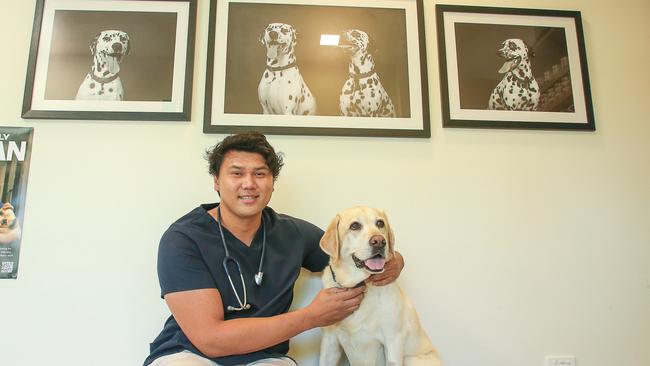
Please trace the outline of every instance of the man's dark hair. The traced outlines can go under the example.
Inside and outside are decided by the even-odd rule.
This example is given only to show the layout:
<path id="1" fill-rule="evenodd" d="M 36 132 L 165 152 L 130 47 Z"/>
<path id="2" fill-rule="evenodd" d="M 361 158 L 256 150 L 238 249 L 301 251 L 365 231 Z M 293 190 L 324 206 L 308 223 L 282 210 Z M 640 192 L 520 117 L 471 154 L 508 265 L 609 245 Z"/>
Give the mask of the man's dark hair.
<path id="1" fill-rule="evenodd" d="M 260 154 L 264 159 L 272 174 L 274 180 L 276 180 L 284 163 L 281 154 L 276 153 L 273 147 L 268 142 L 266 138 L 263 134 L 256 132 L 248 132 L 228 136 L 214 146 L 206 150 L 205 156 L 209 164 L 209 173 L 214 176 L 218 175 L 225 156 L 230 151 L 240 151 Z"/>

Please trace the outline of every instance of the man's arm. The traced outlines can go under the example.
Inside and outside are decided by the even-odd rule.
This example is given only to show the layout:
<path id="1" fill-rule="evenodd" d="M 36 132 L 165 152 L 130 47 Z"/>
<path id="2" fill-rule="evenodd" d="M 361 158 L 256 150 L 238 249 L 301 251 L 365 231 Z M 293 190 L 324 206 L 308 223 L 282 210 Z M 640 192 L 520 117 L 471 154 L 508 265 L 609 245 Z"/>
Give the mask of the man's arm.
<path id="1" fill-rule="evenodd" d="M 244 318 L 224 320 L 223 306 L 220 294 L 217 289 L 205 289 L 168 293 L 164 298 L 175 319 L 191 342 L 207 357 L 218 357 L 248 353 L 264 349 L 287 340 L 303 331 L 320 326 L 326 326 L 341 320 L 356 310 L 362 300 L 365 287 L 355 289 L 341 289 L 333 288 L 321 290 L 309 306 L 298 310 L 275 316 L 262 318 Z"/>

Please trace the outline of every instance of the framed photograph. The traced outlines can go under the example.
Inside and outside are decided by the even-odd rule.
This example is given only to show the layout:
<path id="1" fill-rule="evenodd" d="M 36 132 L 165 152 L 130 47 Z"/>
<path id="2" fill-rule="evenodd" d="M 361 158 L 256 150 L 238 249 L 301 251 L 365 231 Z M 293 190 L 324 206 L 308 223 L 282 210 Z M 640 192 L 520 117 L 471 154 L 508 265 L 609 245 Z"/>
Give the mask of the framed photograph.
<path id="1" fill-rule="evenodd" d="M 204 128 L 205 133 L 228 133 L 255 130 L 268 134 L 394 137 L 430 137 L 428 92 L 422 0 L 263 0 L 211 0 Z"/>
<path id="2" fill-rule="evenodd" d="M 443 127 L 503 128 L 595 130 L 595 125 L 580 12 L 566 11 L 441 5 L 436 5 L 443 119 Z"/>
<path id="3" fill-rule="evenodd" d="M 111 1 L 89 0 L 37 0 L 22 111 L 22 118 L 51 119 L 187 121 L 190 119 L 196 10 L 196 0 L 117 0 Z"/>

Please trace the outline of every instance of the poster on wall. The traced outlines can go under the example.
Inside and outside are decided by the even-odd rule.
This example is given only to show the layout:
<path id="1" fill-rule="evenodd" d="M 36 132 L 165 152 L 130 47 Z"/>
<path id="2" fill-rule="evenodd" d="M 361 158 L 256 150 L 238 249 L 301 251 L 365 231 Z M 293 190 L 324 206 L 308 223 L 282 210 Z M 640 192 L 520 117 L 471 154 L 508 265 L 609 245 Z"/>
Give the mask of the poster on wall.
<path id="1" fill-rule="evenodd" d="M 1 194 L 0 211 L 0 279 L 17 279 L 18 263 L 21 243 L 27 181 L 30 163 L 33 128 L 13 127 L 0 126 L 0 190 Z"/>

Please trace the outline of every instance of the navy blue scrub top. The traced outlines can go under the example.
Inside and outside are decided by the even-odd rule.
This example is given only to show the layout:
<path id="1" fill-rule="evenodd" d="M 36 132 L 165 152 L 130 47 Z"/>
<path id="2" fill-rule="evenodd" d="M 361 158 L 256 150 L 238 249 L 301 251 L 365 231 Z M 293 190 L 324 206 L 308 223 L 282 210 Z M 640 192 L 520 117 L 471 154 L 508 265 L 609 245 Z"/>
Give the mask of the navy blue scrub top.
<path id="1" fill-rule="evenodd" d="M 240 307 L 222 265 L 225 253 L 217 222 L 208 212 L 219 205 L 217 203 L 201 205 L 173 223 L 161 238 L 158 255 L 158 273 L 162 297 L 169 293 L 199 289 L 216 288 L 220 293 L 224 308 L 225 320 L 244 317 L 268 317 L 288 312 L 293 298 L 293 288 L 302 267 L 314 272 L 322 271 L 330 259 L 318 246 L 324 231 L 309 222 L 277 213 L 268 206 L 262 211 L 266 230 L 266 249 L 263 267 L 264 280 L 261 286 L 254 284 L 254 276 L 258 270 L 262 249 L 263 232 L 261 226 L 249 248 L 223 227 L 223 232 L 231 257 L 238 261 L 241 267 L 251 309 L 237 312 L 226 312 L 226 306 Z M 174 318 L 170 315 L 162 331 L 150 346 L 151 353 L 144 363 L 145 366 L 161 356 L 187 350 L 206 357 L 194 347 L 182 331 Z M 210 359 L 225 366 L 249 363 L 263 358 L 284 356 L 288 351 L 290 342 L 286 341 L 261 351 L 249 354 L 214 358 Z M 243 302 L 243 294 L 239 272 L 232 264 L 229 271 L 239 297 Z"/>

